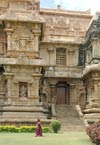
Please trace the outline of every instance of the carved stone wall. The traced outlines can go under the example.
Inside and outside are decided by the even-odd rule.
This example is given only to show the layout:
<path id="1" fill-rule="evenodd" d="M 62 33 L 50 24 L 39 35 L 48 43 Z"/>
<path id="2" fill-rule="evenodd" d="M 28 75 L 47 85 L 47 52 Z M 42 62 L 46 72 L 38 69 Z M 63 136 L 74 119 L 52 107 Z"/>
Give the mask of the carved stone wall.
<path id="1" fill-rule="evenodd" d="M 5 77 L 1 75 L 0 76 L 0 105 L 4 105 L 7 98 L 6 97 L 6 92 L 7 90 Z"/>
<path id="2" fill-rule="evenodd" d="M 78 65 L 78 61 L 79 45 L 74 45 L 74 46 L 70 44 L 41 44 L 40 47 L 40 57 L 45 59 L 48 65 L 54 66 L 58 66 L 56 64 L 56 49 L 59 48 L 65 48 L 66 50 L 66 62 L 65 67 L 71 66 L 73 67 Z"/>
<path id="3" fill-rule="evenodd" d="M 39 10 L 39 0 L 35 0 L 33 1 L 14 1 L 10 2 L 10 9 L 16 11 L 16 10 L 19 11 L 34 11 L 35 12 Z"/>
<path id="4" fill-rule="evenodd" d="M 60 82 L 65 82 L 66 86 L 68 85 L 69 89 L 69 95 L 70 105 L 74 105 L 79 104 L 83 108 L 86 104 L 86 93 L 85 87 L 82 80 L 82 70 L 84 69 L 78 66 L 78 61 L 80 44 L 82 44 L 85 38 L 86 31 L 92 17 L 89 13 L 81 12 L 77 12 L 62 10 L 58 10 L 40 9 L 39 0 L 16 0 L 1 0 L 0 3 L 0 65 L 4 66 L 4 71 L 0 77 L 0 103 L 8 106 L 13 107 L 13 115 L 15 112 L 17 107 L 22 106 L 20 107 L 27 106 L 25 107 L 35 106 L 36 108 L 32 110 L 28 108 L 35 113 L 36 112 L 40 111 L 44 118 L 42 111 L 44 111 L 38 106 L 42 104 L 47 106 L 52 103 L 56 103 L 57 99 L 56 92 L 56 85 Z M 56 48 L 64 48 L 65 52 L 66 60 L 65 64 L 62 66 L 56 64 Z M 94 94 L 97 95 L 97 100 L 100 93 L 95 89 L 99 90 L 100 85 L 93 82 Z M 41 71 L 42 67 L 44 70 L 44 75 Z M 87 85 L 88 89 L 89 90 L 91 85 Z M 98 46 L 94 42 L 94 47 Z M 35 114 L 32 119 L 34 118 Z"/>
<path id="5" fill-rule="evenodd" d="M 40 27 L 39 24 L 22 23 L 18 22 L 16 23 L 8 22 L 7 21 L 5 30 L 7 34 L 7 57 L 17 57 L 21 55 L 24 55 L 29 57 L 30 58 L 34 58 L 39 57 L 39 53 L 38 42 L 39 44 L 38 40 L 40 31 Z"/>
<path id="6" fill-rule="evenodd" d="M 6 97 L 5 95 L 6 99 L 6 100 L 5 104 L 8 105 L 8 104 L 11 105 L 20 105 L 25 103 L 26 105 L 30 105 L 34 104 L 39 103 L 39 84 L 40 76 L 41 76 L 40 72 L 35 72 L 36 69 L 30 66 L 9 66 L 9 70 L 7 67 L 5 70 L 6 72 L 4 73 L 4 77 L 6 81 L 6 82 L 4 81 L 5 84 L 7 88 Z M 6 90 L 2 90 L 0 91 L 4 91 Z M 1 90 L 3 88 L 2 86 Z"/>
<path id="7" fill-rule="evenodd" d="M 7 10 L 9 6 L 7 1 L 0 1 L 0 15 L 5 13 Z"/>
<path id="8" fill-rule="evenodd" d="M 84 37 L 86 32 L 86 29 L 91 19 L 91 16 L 90 18 L 88 17 L 84 17 L 86 16 L 80 17 L 77 12 L 74 17 L 74 14 L 70 15 L 70 13 L 66 12 L 67 11 L 60 13 L 60 9 L 55 15 L 55 11 L 48 11 L 46 12 L 45 10 L 41 10 L 41 15 L 45 20 L 46 21 L 44 29 L 44 39 L 42 40 L 47 41 L 58 41 L 58 40 L 63 42 L 67 42 L 69 41 L 73 42 L 77 41 L 77 37 L 79 42 L 79 40 L 81 41 L 80 37 L 81 38 Z"/>
<path id="9" fill-rule="evenodd" d="M 82 108 L 82 106 L 86 105 L 86 91 L 84 87 L 83 82 L 79 80 L 71 80 L 70 82 L 69 80 L 70 88 L 70 98 L 71 104 L 79 104 Z M 84 100 L 83 101 L 83 102 L 80 101 Z"/>
<path id="10" fill-rule="evenodd" d="M 7 52 L 7 40 L 6 33 L 4 31 L 4 25 L 1 21 L 0 28 L 0 57 L 4 57 L 4 56 Z"/>
<path id="11" fill-rule="evenodd" d="M 2 14 L 7 11 L 8 8 L 10 11 L 14 11 L 15 13 L 15 11 L 20 12 L 29 12 L 35 14 L 38 12 L 39 12 L 40 7 L 39 3 L 40 4 L 39 0 L 29 1 L 25 0 L 27 1 L 19 1 L 21 0 L 16 1 L 2 0 L 0 2 L 0 6 L 1 10 L 0 8 L 0 14 Z"/>

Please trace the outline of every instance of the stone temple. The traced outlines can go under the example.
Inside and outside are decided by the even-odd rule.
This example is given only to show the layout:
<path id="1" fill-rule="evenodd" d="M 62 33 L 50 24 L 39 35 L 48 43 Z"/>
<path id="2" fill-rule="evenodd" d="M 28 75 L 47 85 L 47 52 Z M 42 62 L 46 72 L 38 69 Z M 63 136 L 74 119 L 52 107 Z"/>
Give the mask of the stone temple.
<path id="1" fill-rule="evenodd" d="M 93 16 L 88 9 L 88 11 L 76 11 L 64 10 L 59 6 L 55 9 L 46 9 L 40 8 L 40 0 L 0 0 L 0 124 L 12 123 L 19 123 L 24 124 L 33 123 L 37 118 L 41 118 L 44 122 L 48 122 L 52 119 L 57 117 L 57 115 L 66 111 L 70 112 L 71 108 L 78 113 L 82 118 L 88 122 L 98 120 L 100 117 L 100 13 L 98 12 Z M 63 105 L 64 110 L 58 109 Z M 60 110 L 60 113 L 56 112 Z"/>

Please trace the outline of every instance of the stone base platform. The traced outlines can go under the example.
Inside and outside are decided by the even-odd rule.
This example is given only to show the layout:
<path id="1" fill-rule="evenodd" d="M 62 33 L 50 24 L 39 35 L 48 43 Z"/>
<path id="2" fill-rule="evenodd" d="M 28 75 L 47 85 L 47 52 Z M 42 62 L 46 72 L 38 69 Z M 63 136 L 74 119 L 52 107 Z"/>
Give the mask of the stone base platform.
<path id="1" fill-rule="evenodd" d="M 86 119 L 88 123 L 92 123 L 96 122 L 100 120 L 100 113 L 90 113 L 88 114 L 84 114 L 84 119 Z"/>
<path id="2" fill-rule="evenodd" d="M 11 125 L 18 126 L 35 126 L 37 121 L 37 119 L 31 120 L 17 119 L 0 119 L 0 125 L 2 126 L 6 126 L 7 124 L 7 126 Z M 50 124 L 52 120 L 50 119 L 41 119 L 41 122 L 43 126 L 50 126 Z"/>
<path id="3" fill-rule="evenodd" d="M 83 111 L 84 115 L 84 119 L 87 120 L 88 123 L 92 123 L 96 122 L 100 120 L 100 107 L 98 108 L 96 107 L 98 106 L 94 107 L 88 108 Z"/>
<path id="4" fill-rule="evenodd" d="M 28 106 L 6 106 L 4 107 L 0 107 L 0 125 L 14 125 L 18 126 L 25 125 L 36 125 L 36 122 L 38 118 L 42 121 L 41 122 L 47 126 L 49 125 L 51 121 L 49 120 L 51 119 L 47 119 L 47 114 L 45 114 L 42 106 L 37 106 L 39 107 L 35 106 L 36 107 Z"/>

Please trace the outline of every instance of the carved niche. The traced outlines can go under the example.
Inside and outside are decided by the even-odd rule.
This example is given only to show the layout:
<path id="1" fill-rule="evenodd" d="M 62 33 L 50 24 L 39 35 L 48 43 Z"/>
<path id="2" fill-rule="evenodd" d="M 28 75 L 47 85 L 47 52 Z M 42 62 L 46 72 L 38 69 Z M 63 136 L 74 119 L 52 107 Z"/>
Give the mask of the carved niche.
<path id="1" fill-rule="evenodd" d="M 34 42 L 34 36 L 31 31 L 28 27 L 24 25 L 25 26 L 19 25 L 16 29 L 14 33 L 12 35 L 12 39 L 11 44 L 12 50 L 24 51 L 28 50 L 26 51 L 32 51 L 33 50 Z"/>
<path id="2" fill-rule="evenodd" d="M 0 56 L 4 55 L 6 52 L 6 47 L 7 49 L 6 44 L 7 37 L 6 39 L 6 33 L 4 31 L 4 26 L 1 22 L 0 24 Z"/>
<path id="3" fill-rule="evenodd" d="M 19 82 L 19 97 L 22 99 L 27 99 L 28 95 L 28 89 L 27 82 Z"/>

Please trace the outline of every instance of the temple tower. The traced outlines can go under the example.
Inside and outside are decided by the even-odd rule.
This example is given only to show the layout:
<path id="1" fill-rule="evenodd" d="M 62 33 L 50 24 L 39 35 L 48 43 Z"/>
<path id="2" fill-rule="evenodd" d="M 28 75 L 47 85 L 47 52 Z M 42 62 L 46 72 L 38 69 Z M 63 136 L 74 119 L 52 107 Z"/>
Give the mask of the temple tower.
<path id="1" fill-rule="evenodd" d="M 0 60 L 1 65 L 3 65 L 3 69 L 4 69 L 1 77 L 1 81 L 3 81 L 4 86 L 0 88 L 1 89 L 0 91 L 4 93 L 0 99 L 0 103 L 2 100 L 2 108 L 0 111 L 3 112 L 0 117 L 1 121 L 2 119 L 6 119 L 12 121 L 15 119 L 18 121 L 28 121 L 28 120 L 32 121 L 37 118 L 39 117 L 45 119 L 46 119 L 46 117 L 43 113 L 43 107 L 41 102 L 39 102 L 40 98 L 39 97 L 39 82 L 41 75 L 41 69 L 47 64 L 43 61 L 45 60 L 40 59 L 39 52 L 39 42 L 41 34 L 41 26 L 42 26 L 44 22 L 42 18 L 40 17 L 39 12 L 39 0 L 1 0 L 0 3 L 0 7 L 6 11 L 4 13 L 0 15 L 0 20 L 2 27 L 3 25 L 2 30 L 5 35 L 5 46 L 6 47 L 2 46 L 3 52 L 1 57 Z"/>

